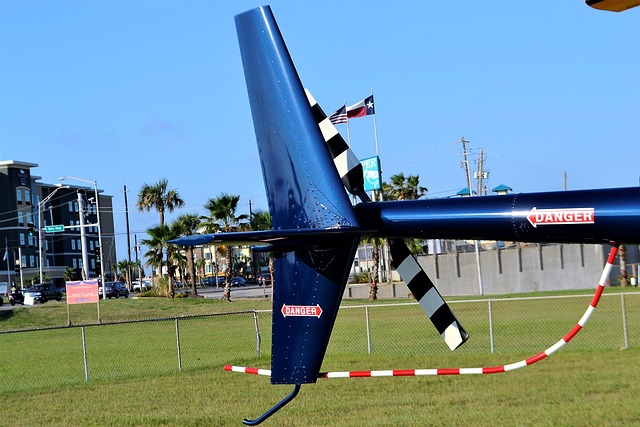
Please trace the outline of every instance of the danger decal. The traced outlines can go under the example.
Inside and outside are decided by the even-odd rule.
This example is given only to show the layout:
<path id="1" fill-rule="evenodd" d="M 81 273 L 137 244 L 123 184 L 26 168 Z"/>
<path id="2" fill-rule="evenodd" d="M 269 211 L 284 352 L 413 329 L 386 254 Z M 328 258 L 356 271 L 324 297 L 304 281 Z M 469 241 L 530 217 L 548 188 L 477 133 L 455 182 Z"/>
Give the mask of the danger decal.
<path id="1" fill-rule="evenodd" d="M 311 306 L 299 305 L 288 305 L 284 304 L 281 310 L 283 317 L 315 317 L 319 318 L 323 311 L 320 305 Z"/>
<path id="2" fill-rule="evenodd" d="M 595 220 L 594 208 L 576 208 L 554 209 L 538 209 L 534 206 L 527 216 L 527 218 L 533 227 L 548 225 L 559 225 L 582 224 L 593 224 Z"/>

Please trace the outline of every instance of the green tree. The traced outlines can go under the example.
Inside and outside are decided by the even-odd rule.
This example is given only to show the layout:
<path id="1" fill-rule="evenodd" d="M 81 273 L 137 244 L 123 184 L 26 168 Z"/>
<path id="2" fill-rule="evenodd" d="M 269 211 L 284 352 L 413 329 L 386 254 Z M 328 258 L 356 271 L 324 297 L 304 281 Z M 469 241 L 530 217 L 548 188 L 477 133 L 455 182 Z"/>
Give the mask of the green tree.
<path id="1" fill-rule="evenodd" d="M 389 182 L 383 184 L 383 191 L 385 200 L 412 200 L 417 199 L 425 195 L 428 190 L 427 188 L 420 185 L 419 180 L 419 175 L 410 175 L 405 177 L 404 173 L 400 173 L 391 176 Z"/>
<path id="2" fill-rule="evenodd" d="M 250 226 L 251 230 L 257 231 L 262 230 L 271 230 L 272 226 L 270 214 L 268 211 L 258 210 L 252 214 L 250 221 Z M 273 255 L 270 251 L 268 254 L 268 264 L 269 272 L 271 277 L 272 291 L 272 296 L 274 287 L 275 289 L 274 274 L 274 262 Z M 255 254 L 253 257 L 253 266 L 258 265 L 255 261 Z M 266 286 L 263 286 L 263 294 L 266 294 Z M 257 273 L 253 275 L 257 278 Z"/>
<path id="3" fill-rule="evenodd" d="M 119 261 L 116 265 L 116 272 L 120 272 L 120 277 L 124 276 L 127 288 L 131 290 L 131 277 L 129 277 L 129 272 L 133 272 L 136 267 L 136 263 L 133 261 L 129 261 L 126 259 Z"/>
<path id="4" fill-rule="evenodd" d="M 72 281 L 77 280 L 76 277 L 75 270 L 71 267 L 67 267 L 64 272 L 63 274 L 66 281 Z"/>
<path id="5" fill-rule="evenodd" d="M 159 213 L 160 219 L 160 226 L 163 226 L 165 222 L 165 211 L 172 212 L 177 208 L 184 206 L 184 202 L 180 197 L 179 193 L 174 189 L 168 189 L 168 182 L 166 178 L 162 178 L 156 183 L 152 185 L 145 183 L 142 187 L 138 195 L 138 199 L 136 205 L 140 212 L 154 209 Z"/>
<path id="6" fill-rule="evenodd" d="M 209 216 L 202 217 L 205 232 L 209 233 L 222 232 L 226 233 L 247 230 L 248 226 L 247 220 L 248 216 L 244 214 L 237 215 L 237 207 L 241 196 L 223 193 L 217 197 L 208 199 L 204 207 L 209 212 Z M 227 262 L 225 286 L 223 296 L 223 300 L 230 301 L 230 280 L 232 272 L 230 251 L 230 247 L 227 245 L 219 249 L 223 252 Z"/>
<path id="7" fill-rule="evenodd" d="M 182 214 L 177 218 L 176 222 L 180 224 L 180 234 L 183 236 L 187 236 L 197 234 L 197 233 L 201 227 L 200 217 L 196 214 Z M 191 291 L 193 295 L 197 295 L 197 283 L 196 266 L 194 260 L 193 246 L 186 246 L 185 250 L 187 254 L 186 260 L 190 278 L 191 286 Z"/>
<path id="8" fill-rule="evenodd" d="M 382 185 L 383 198 L 386 200 L 413 200 L 418 199 L 424 196 L 428 190 L 426 187 L 420 185 L 419 179 L 419 175 L 409 175 L 405 177 L 404 173 L 400 173 L 391 176 L 389 182 Z M 378 265 L 380 254 L 379 249 L 383 243 L 382 239 L 376 238 L 368 239 L 373 246 L 374 271 L 371 276 L 371 286 L 369 299 L 373 300 L 377 299 Z M 405 239 L 405 242 L 412 253 L 424 251 L 422 247 L 417 239 Z"/>
<path id="9" fill-rule="evenodd" d="M 162 277 L 162 268 L 166 260 L 168 280 L 167 296 L 173 299 L 174 293 L 172 277 L 173 271 L 171 267 L 171 246 L 168 242 L 176 237 L 172 228 L 166 225 L 158 226 L 147 229 L 148 239 L 144 239 L 140 242 L 149 249 L 145 255 L 147 260 L 146 265 L 157 269 Z"/>

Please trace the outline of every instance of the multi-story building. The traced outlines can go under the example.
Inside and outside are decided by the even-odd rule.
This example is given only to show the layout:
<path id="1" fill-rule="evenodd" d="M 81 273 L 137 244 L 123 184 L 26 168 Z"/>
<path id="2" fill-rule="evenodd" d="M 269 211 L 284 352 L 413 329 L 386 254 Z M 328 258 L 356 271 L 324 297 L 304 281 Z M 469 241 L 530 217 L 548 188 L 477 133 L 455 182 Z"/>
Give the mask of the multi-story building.
<path id="1" fill-rule="evenodd" d="M 37 164 L 12 160 L 0 161 L 0 245 L 5 244 L 0 252 L 4 256 L 0 268 L 0 282 L 21 284 L 19 273 L 25 278 L 39 277 L 41 270 L 43 276 L 59 283 L 64 281 L 64 272 L 69 268 L 73 269 L 77 278 L 82 278 L 85 259 L 91 278 L 100 275 L 98 219 L 95 201 L 96 188 L 85 186 L 75 186 L 70 179 L 61 184 L 49 184 L 38 182 L 42 178 L 31 173 Z M 111 267 L 116 261 L 112 196 L 101 194 L 97 189 L 100 209 L 100 230 L 102 237 L 102 252 L 105 276 L 111 276 Z M 84 232 L 78 226 L 85 223 Z M 55 231 L 51 231 L 53 225 L 58 226 Z"/>

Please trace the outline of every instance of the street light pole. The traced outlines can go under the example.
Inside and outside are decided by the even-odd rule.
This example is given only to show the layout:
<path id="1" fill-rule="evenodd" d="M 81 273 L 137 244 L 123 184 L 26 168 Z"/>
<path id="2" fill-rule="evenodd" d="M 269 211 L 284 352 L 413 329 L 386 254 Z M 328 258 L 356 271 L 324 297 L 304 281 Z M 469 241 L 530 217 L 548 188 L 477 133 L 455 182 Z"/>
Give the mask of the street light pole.
<path id="1" fill-rule="evenodd" d="M 40 278 L 39 276 L 40 283 L 44 282 L 43 277 L 43 270 L 42 247 L 42 232 L 43 228 L 42 211 L 42 206 L 53 197 L 57 191 L 63 188 L 70 188 L 67 184 L 67 186 L 58 185 L 48 196 L 38 203 L 38 246 L 39 272 Z"/>
<path id="2" fill-rule="evenodd" d="M 101 282 L 103 293 L 103 299 L 107 300 L 106 299 L 105 276 L 104 266 L 103 247 L 101 228 L 100 221 L 100 212 L 99 199 L 97 185 L 97 181 L 92 181 L 76 177 L 70 176 L 64 176 L 59 178 L 62 182 L 63 180 L 72 179 L 93 184 L 96 204 L 97 224 L 98 230 L 99 250 L 100 258 Z"/>

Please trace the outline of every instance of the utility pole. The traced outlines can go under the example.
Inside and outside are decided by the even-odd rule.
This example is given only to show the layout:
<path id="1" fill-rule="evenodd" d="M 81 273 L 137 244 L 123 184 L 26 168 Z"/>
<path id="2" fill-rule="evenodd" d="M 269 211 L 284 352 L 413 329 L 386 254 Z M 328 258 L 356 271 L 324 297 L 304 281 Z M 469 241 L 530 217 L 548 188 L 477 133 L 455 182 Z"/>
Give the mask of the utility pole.
<path id="1" fill-rule="evenodd" d="M 486 159 L 483 149 L 481 149 L 478 161 L 478 170 L 476 173 L 478 181 L 477 188 L 477 195 L 483 196 L 487 194 L 485 186 L 484 180 L 488 178 L 488 171 L 484 171 L 484 163 Z"/>
<path id="2" fill-rule="evenodd" d="M 89 280 L 89 268 L 87 246 L 86 240 L 85 217 L 85 194 L 84 190 L 79 190 L 77 191 L 79 210 L 79 215 L 81 238 L 82 262 L 83 280 Z"/>
<path id="3" fill-rule="evenodd" d="M 470 192 L 470 196 L 472 196 L 472 184 L 469 164 L 467 156 L 467 143 L 470 142 L 466 140 L 462 136 L 460 142 L 462 144 L 463 150 L 462 154 L 463 156 L 463 165 L 465 169 L 468 188 Z"/>
<path id="4" fill-rule="evenodd" d="M 473 193 L 471 177 L 469 164 L 467 154 L 467 143 L 470 141 L 466 141 L 463 136 L 460 141 L 463 147 L 463 158 L 469 192 L 469 197 L 473 197 Z M 476 257 L 477 270 L 479 290 L 480 295 L 484 295 L 483 288 L 481 269 L 481 266 L 478 241 L 474 239 L 474 245 Z"/>
<path id="5" fill-rule="evenodd" d="M 137 234 L 134 234 L 134 238 L 135 256 L 135 263 L 138 269 L 138 279 L 140 283 L 140 287 L 142 291 L 142 271 L 140 267 L 139 256 L 139 248 L 137 240 Z"/>
<path id="6" fill-rule="evenodd" d="M 130 286 L 132 274 L 131 267 L 131 244 L 130 239 L 129 216 L 128 205 L 127 192 L 127 188 L 124 184 L 124 195 L 125 209 L 126 223 L 127 245 L 127 253 L 128 257 L 127 258 L 128 262 L 127 267 L 127 277 L 128 283 L 126 284 Z"/>

